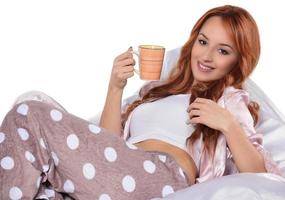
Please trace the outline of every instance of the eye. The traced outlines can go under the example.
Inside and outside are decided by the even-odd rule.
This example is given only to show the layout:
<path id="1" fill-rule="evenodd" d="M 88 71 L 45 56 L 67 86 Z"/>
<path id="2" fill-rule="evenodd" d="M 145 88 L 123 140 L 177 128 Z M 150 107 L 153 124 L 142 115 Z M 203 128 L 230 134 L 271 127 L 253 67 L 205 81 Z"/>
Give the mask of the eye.
<path id="1" fill-rule="evenodd" d="M 229 53 L 229 52 L 223 49 L 218 49 L 219 53 L 221 53 L 223 55 L 228 55 Z"/>
<path id="2" fill-rule="evenodd" d="M 205 40 L 201 39 L 198 40 L 198 41 L 202 46 L 203 44 L 203 46 L 207 44 L 207 42 Z"/>

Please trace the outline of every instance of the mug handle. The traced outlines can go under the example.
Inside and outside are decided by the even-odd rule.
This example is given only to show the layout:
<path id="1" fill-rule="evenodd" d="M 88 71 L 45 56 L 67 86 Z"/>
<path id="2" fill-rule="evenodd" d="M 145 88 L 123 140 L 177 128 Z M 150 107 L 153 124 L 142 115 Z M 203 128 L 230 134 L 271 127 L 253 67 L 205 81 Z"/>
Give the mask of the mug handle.
<path id="1" fill-rule="evenodd" d="M 132 50 L 131 53 L 135 55 L 139 58 L 139 56 L 140 56 L 138 51 L 134 50 Z M 138 69 L 134 68 L 134 72 L 138 75 L 140 76 L 140 73 Z"/>

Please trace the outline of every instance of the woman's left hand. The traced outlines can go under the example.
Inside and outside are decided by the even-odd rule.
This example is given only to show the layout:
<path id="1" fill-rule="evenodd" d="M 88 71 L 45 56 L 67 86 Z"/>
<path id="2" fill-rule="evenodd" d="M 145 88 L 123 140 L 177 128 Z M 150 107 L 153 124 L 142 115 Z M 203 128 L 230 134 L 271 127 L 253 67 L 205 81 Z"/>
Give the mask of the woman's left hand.
<path id="1" fill-rule="evenodd" d="M 196 100 L 191 104 L 190 105 L 187 110 L 189 113 L 190 123 L 198 123 L 203 124 L 213 129 L 219 130 L 220 131 L 224 134 L 230 130 L 230 127 L 235 120 L 234 116 L 227 110 L 221 107 L 215 102 L 211 100 L 203 98 L 196 98 Z"/>

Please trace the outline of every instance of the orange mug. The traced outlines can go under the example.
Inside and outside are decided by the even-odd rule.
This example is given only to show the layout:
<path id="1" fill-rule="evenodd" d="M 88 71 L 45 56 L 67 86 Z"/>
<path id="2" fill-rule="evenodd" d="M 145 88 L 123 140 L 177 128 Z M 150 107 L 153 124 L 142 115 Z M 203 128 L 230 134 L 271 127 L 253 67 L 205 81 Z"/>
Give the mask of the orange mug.
<path id="1" fill-rule="evenodd" d="M 138 50 L 139 51 L 133 51 L 132 53 L 138 56 L 139 62 L 139 70 L 137 69 L 133 70 L 140 76 L 140 79 L 145 80 L 159 80 L 163 64 L 165 49 L 163 46 L 155 45 L 139 45 Z"/>

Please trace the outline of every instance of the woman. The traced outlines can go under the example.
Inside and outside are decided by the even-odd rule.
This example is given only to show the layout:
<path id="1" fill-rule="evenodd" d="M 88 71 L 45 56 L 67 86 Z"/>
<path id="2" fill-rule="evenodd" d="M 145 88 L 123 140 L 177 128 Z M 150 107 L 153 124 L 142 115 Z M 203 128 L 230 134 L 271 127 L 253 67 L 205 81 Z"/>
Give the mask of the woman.
<path id="1" fill-rule="evenodd" d="M 260 51 L 258 29 L 251 15 L 242 8 L 230 6 L 222 6 L 210 10 L 203 15 L 194 26 L 189 39 L 183 47 L 177 66 L 166 81 L 153 82 L 143 87 L 137 100 L 123 109 L 125 112 L 121 113 L 121 104 L 122 94 L 128 78 L 134 75 L 132 48 L 115 58 L 106 100 L 99 126 L 87 122 L 49 104 L 32 101 L 27 101 L 17 105 L 6 115 L 0 130 L 1 180 L 1 199 L 25 199 L 54 197 L 61 200 L 65 194 L 75 199 L 149 199 L 163 196 L 198 182 L 202 182 L 215 177 L 237 172 L 280 172 L 261 145 L 261 136 L 255 132 L 254 125 L 258 119 L 258 104 L 248 101 L 248 95 L 241 87 L 256 66 Z"/>

